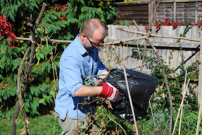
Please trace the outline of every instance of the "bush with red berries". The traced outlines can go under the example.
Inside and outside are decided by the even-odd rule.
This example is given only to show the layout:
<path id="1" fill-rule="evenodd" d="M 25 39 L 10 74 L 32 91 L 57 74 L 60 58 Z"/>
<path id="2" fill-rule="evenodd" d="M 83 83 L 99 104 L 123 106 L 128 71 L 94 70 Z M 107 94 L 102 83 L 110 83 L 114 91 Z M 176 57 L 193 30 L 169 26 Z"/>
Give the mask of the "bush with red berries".
<path id="1" fill-rule="evenodd" d="M 156 32 L 158 32 L 161 28 L 161 26 L 172 26 L 173 30 L 177 28 L 179 26 L 185 26 L 187 25 L 183 23 L 179 23 L 177 20 L 177 22 L 173 22 L 173 23 L 168 20 L 169 19 L 164 19 L 164 21 L 163 21 L 159 19 L 158 19 L 154 21 L 154 25 L 156 28 Z M 202 26 L 202 21 L 200 22 L 195 23 L 191 23 L 188 25 L 195 26 Z M 149 29 L 149 25 L 145 27 L 145 30 L 148 31 Z"/>
<path id="2" fill-rule="evenodd" d="M 14 47 L 15 45 L 15 40 L 14 40 L 16 36 L 13 31 L 12 26 L 7 20 L 4 16 L 0 16 L 0 28 L 1 28 L 0 32 L 0 36 L 4 36 L 6 39 L 10 38 L 11 39 L 10 44 L 8 41 L 7 43 L 10 47 Z"/>
<path id="3" fill-rule="evenodd" d="M 160 20 L 155 20 L 155 26 L 157 30 L 160 30 L 161 28 L 161 26 L 172 26 L 173 30 L 177 28 L 179 26 L 186 25 L 182 23 L 177 22 L 179 21 L 171 23 L 168 19 L 164 19 L 164 22 L 159 19 Z"/>
<path id="4" fill-rule="evenodd" d="M 60 12 L 64 12 L 63 13 L 61 16 L 61 20 L 63 21 L 67 20 L 66 15 L 64 14 L 66 10 L 68 7 L 65 3 L 65 5 L 58 4 L 54 4 L 56 5 L 52 8 L 54 11 Z"/>

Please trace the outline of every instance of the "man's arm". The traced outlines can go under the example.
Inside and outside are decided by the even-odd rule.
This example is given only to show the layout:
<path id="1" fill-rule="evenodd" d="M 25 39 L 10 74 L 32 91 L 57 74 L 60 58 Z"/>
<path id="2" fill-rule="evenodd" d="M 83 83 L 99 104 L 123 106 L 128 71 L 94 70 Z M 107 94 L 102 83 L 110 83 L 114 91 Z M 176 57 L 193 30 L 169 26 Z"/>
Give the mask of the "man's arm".
<path id="1" fill-rule="evenodd" d="M 83 86 L 76 90 L 74 96 L 77 97 L 84 97 L 91 96 L 95 96 L 99 95 L 102 91 L 103 87 L 101 86 L 89 86 L 83 85 Z"/>
<path id="2" fill-rule="evenodd" d="M 84 97 L 91 96 L 95 96 L 99 95 L 102 91 L 103 87 L 101 86 L 88 86 L 84 85 L 75 91 L 75 95 L 73 96 L 78 97 Z M 102 75 L 103 73 L 103 76 L 99 76 L 100 79 L 104 79 L 109 72 L 109 71 L 106 70 L 101 73 Z"/>
<path id="3" fill-rule="evenodd" d="M 109 100 L 114 100 L 116 96 L 119 92 L 118 91 L 115 87 L 108 83 L 101 83 L 102 86 L 86 86 L 84 85 L 77 90 L 75 92 L 74 96 L 77 97 L 82 97 L 93 96 L 97 96 L 104 97 Z"/>

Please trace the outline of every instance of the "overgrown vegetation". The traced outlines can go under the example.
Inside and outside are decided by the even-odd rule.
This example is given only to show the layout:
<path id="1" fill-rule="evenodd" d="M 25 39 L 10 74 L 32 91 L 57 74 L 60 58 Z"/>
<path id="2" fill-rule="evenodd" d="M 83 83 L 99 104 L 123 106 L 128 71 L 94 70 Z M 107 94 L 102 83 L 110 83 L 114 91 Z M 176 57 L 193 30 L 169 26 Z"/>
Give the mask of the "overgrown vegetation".
<path id="1" fill-rule="evenodd" d="M 165 85 L 165 81 L 163 77 L 163 74 L 159 65 L 159 63 L 155 57 L 147 56 L 146 54 L 145 59 L 144 67 L 149 69 L 152 71 L 152 75 L 158 77 L 158 82 L 159 86 L 154 94 L 150 100 L 151 104 L 147 117 L 142 120 L 137 124 L 142 127 L 140 128 L 140 132 L 144 134 L 167 134 L 169 131 L 169 113 L 168 109 L 170 105 L 169 104 L 169 97 L 167 89 Z M 185 68 L 185 63 L 183 51 L 181 47 L 181 40 L 177 40 L 180 48 L 176 51 L 180 51 L 180 56 L 182 60 L 179 67 L 175 69 L 173 68 L 169 68 L 171 63 L 170 62 L 173 58 L 174 60 L 173 53 L 175 50 L 170 51 L 169 62 L 168 64 L 161 59 L 164 68 L 169 82 L 168 83 L 172 94 L 172 98 L 174 110 L 173 117 L 174 122 L 176 121 L 178 109 L 179 109 L 182 100 L 182 96 L 184 80 L 189 80 L 189 79 L 193 82 L 198 80 L 199 70 L 199 66 L 200 62 L 198 60 L 191 65 Z M 192 85 L 189 82 L 188 87 L 189 91 L 185 97 L 184 104 L 184 109 L 181 128 L 181 134 L 195 134 L 199 107 L 197 98 L 197 94 L 194 90 Z M 141 60 L 143 56 L 144 46 L 140 46 L 139 48 L 133 48 L 133 52 L 134 52 L 132 57 Z M 186 34 L 192 26 L 191 25 L 187 25 L 183 32 L 180 36 L 185 36 Z M 174 133 L 178 133 L 179 129 L 179 119 L 177 125 L 177 127 Z M 147 51 L 153 53 L 152 49 L 148 48 Z M 190 123 L 194 127 L 192 128 L 190 127 Z M 200 129 L 201 132 L 201 126 Z"/>

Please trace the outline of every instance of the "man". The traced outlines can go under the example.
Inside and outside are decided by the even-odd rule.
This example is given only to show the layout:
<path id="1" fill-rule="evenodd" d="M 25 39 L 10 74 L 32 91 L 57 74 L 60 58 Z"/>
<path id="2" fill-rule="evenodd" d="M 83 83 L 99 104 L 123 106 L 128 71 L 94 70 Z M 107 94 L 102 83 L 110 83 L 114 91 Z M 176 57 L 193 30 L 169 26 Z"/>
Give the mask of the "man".
<path id="1" fill-rule="evenodd" d="M 73 130 L 77 125 L 77 119 L 83 119 L 85 123 L 87 116 L 87 114 L 91 113 L 92 106 L 88 105 L 82 105 L 81 103 L 85 102 L 89 102 L 90 96 L 100 96 L 105 97 L 110 100 L 114 100 L 115 97 L 118 93 L 117 89 L 109 84 L 103 82 L 101 86 L 94 86 L 94 76 L 98 76 L 100 79 L 104 79 L 106 77 L 102 74 L 107 74 L 109 73 L 106 68 L 100 60 L 98 54 L 98 50 L 100 43 L 102 43 L 106 35 L 105 28 L 102 22 L 99 19 L 93 18 L 85 21 L 82 26 L 81 32 L 70 45 L 66 48 L 61 57 L 60 62 L 59 85 L 59 90 L 57 95 L 56 100 L 55 110 L 58 115 L 59 123 L 62 129 L 62 134 L 68 135 L 73 134 Z M 84 85 L 88 81 L 90 81 L 91 86 Z M 91 79 L 85 79 L 89 77 Z"/>

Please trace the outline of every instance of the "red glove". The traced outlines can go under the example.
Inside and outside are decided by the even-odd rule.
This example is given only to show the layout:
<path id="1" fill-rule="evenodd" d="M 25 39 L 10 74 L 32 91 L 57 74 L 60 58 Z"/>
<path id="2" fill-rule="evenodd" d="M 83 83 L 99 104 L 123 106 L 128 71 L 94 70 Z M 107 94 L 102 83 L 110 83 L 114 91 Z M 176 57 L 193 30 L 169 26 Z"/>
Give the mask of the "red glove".
<path id="1" fill-rule="evenodd" d="M 103 86 L 102 92 L 97 96 L 105 97 L 109 100 L 111 100 L 111 101 L 115 99 L 116 95 L 119 93 L 117 89 L 109 83 L 102 83 L 104 82 L 101 83 L 97 86 Z"/>

